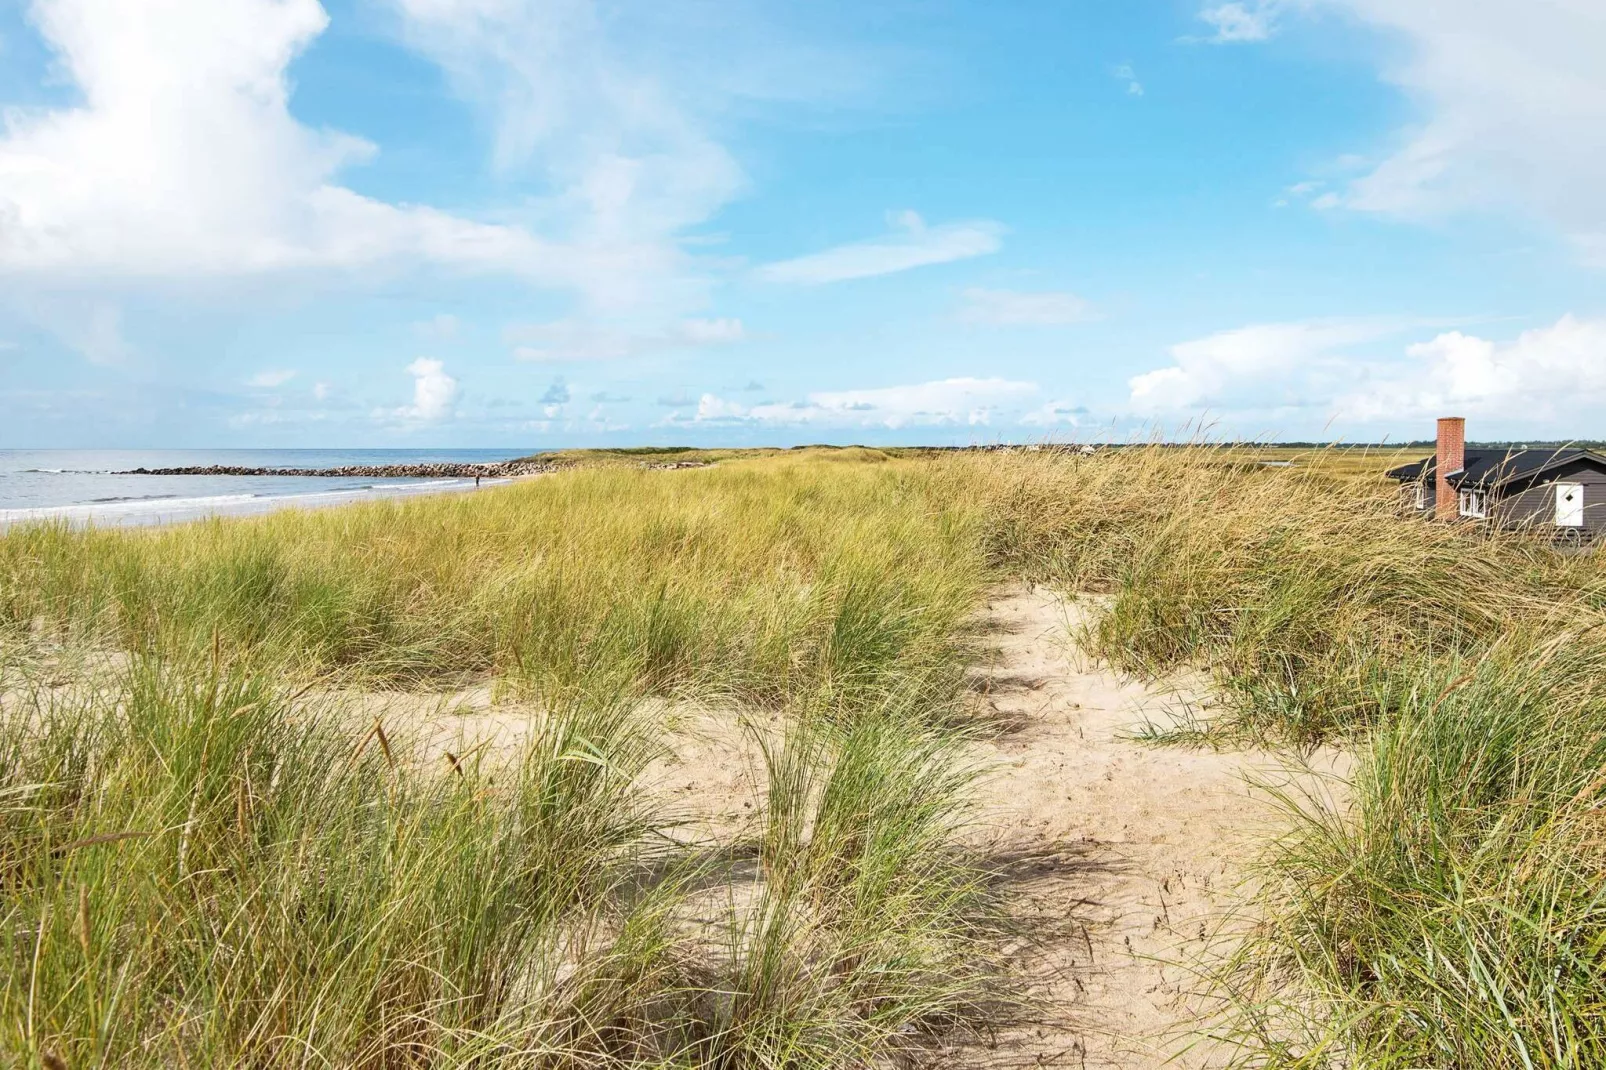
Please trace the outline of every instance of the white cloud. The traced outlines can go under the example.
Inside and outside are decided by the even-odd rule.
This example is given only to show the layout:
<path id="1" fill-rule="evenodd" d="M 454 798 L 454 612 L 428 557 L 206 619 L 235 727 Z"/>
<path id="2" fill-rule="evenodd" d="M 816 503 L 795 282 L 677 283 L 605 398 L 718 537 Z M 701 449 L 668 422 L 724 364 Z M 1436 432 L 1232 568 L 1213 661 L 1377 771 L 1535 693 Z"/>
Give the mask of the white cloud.
<path id="1" fill-rule="evenodd" d="M 765 403 L 749 407 L 706 393 L 700 399 L 692 422 L 743 422 L 776 425 L 810 425 L 848 427 L 890 427 L 958 425 L 981 426 L 1016 413 L 1039 392 L 1037 384 L 996 378 L 955 378 L 924 383 L 857 390 L 817 392 L 808 394 L 805 400 L 789 403 Z M 664 423 L 677 423 L 684 418 L 672 414 Z"/>
<path id="2" fill-rule="evenodd" d="M 560 255 L 524 229 L 475 222 L 425 207 L 397 206 L 357 194 L 332 180 L 341 167 L 370 158 L 375 147 L 348 135 L 303 126 L 288 113 L 286 67 L 328 24 L 317 0 L 247 0 L 198 4 L 159 0 L 36 0 L 30 16 L 83 99 L 78 105 L 10 112 L 0 146 L 0 273 L 99 281 L 160 279 L 427 262 L 519 273 L 550 284 L 584 278 L 592 268 L 569 250 Z"/>
<path id="3" fill-rule="evenodd" d="M 1525 331 L 1513 340 L 1503 343 L 1452 330 L 1406 348 L 1407 360 L 1376 371 L 1364 388 L 1344 394 L 1337 403 L 1338 412 L 1361 421 L 1406 417 L 1420 419 L 1449 414 L 1496 417 L 1507 424 L 1547 427 L 1584 434 L 1598 433 L 1601 413 L 1606 407 L 1606 319 L 1579 319 L 1569 314 L 1551 326 Z"/>
<path id="4" fill-rule="evenodd" d="M 1090 302 L 1072 293 L 1060 291 L 1027 292 L 977 288 L 972 287 L 961 292 L 963 302 L 958 316 L 963 322 L 992 325 L 1063 325 L 1084 322 L 1096 317 Z"/>
<path id="5" fill-rule="evenodd" d="M 1120 64 L 1112 69 L 1112 76 L 1118 81 L 1125 82 L 1128 95 L 1139 96 L 1144 95 L 1144 87 L 1137 78 L 1134 68 L 1131 64 Z"/>
<path id="6" fill-rule="evenodd" d="M 1606 19 L 1594 0 L 1564 0 L 1543 4 L 1498 0 L 1458 8 L 1454 20 L 1446 19 L 1442 7 L 1423 0 L 1344 0 L 1342 6 L 1362 19 L 1405 37 L 1409 56 L 1383 74 L 1424 103 L 1429 118 L 1396 153 L 1350 187 L 1342 203 L 1358 210 L 1417 216 L 1489 204 L 1508 204 L 1549 216 L 1567 234 L 1585 243 L 1606 229 L 1606 62 Z"/>
<path id="7" fill-rule="evenodd" d="M 450 417 L 459 392 L 459 385 L 456 379 L 446 374 L 443 363 L 437 359 L 417 358 L 405 370 L 414 377 L 413 404 L 395 411 L 393 415 L 408 420 L 429 423 L 440 422 Z"/>
<path id="8" fill-rule="evenodd" d="M 1245 2 L 1228 2 L 1208 6 L 1200 12 L 1199 18 L 1211 26 L 1214 32 L 1207 40 L 1212 43 L 1229 43 L 1263 41 L 1272 36 L 1276 28 L 1276 17 L 1281 6 L 1280 0 L 1245 0 Z"/>
<path id="9" fill-rule="evenodd" d="M 589 255 L 610 285 L 593 287 L 592 296 L 613 307 L 653 300 L 684 300 L 701 287 L 675 240 L 683 229 L 703 222 L 746 186 L 746 178 L 733 156 L 715 138 L 698 112 L 719 106 L 734 88 L 707 86 L 707 75 L 661 59 L 680 43 L 695 50 L 712 48 L 713 42 L 691 42 L 684 31 L 668 25 L 674 13 L 641 8 L 622 19 L 595 0 L 389 0 L 400 14 L 404 41 L 439 64 L 460 94 L 480 107 L 495 128 L 494 162 L 502 173 L 542 177 L 550 193 L 537 201 L 537 210 L 560 221 L 566 241 Z M 664 28 L 674 38 L 655 40 L 651 27 Z"/>
<path id="10" fill-rule="evenodd" d="M 1490 339 L 1464 330 L 1445 330 L 1428 320 L 1363 320 L 1253 325 L 1172 346 L 1173 364 L 1131 379 L 1131 410 L 1146 415 L 1211 412 L 1265 420 L 1294 419 L 1310 432 L 1332 420 L 1341 431 L 1367 425 L 1392 429 L 1424 428 L 1432 417 L 1450 414 L 1484 417 L 1484 427 L 1511 433 L 1597 435 L 1606 398 L 1606 320 L 1565 316 L 1553 325 L 1526 331 L 1509 340 Z M 1411 342 L 1409 335 L 1427 328 L 1435 332 Z"/>
<path id="11" fill-rule="evenodd" d="M 845 417 L 851 414 L 865 422 L 897 427 L 912 424 L 986 424 L 1003 409 L 1024 402 L 1037 394 L 1037 384 L 994 378 L 954 378 L 917 384 L 870 389 L 812 393 L 808 395 L 809 405 L 829 416 Z"/>
<path id="12" fill-rule="evenodd" d="M 1131 408 L 1139 412 L 1185 411 L 1202 407 L 1231 408 L 1304 402 L 1314 382 L 1342 373 L 1342 362 L 1334 355 L 1347 348 L 1399 333 L 1411 324 L 1388 320 L 1338 320 L 1301 323 L 1259 324 L 1226 331 L 1171 346 L 1172 365 L 1140 374 L 1129 380 Z"/>
<path id="13" fill-rule="evenodd" d="M 506 340 L 516 345 L 512 354 L 517 360 L 539 362 L 621 359 L 654 351 L 723 345 L 743 342 L 747 336 L 742 321 L 733 318 L 697 319 L 685 319 L 662 329 L 634 331 L 605 327 L 583 320 L 568 319 L 542 324 L 509 327 L 504 333 Z"/>
<path id="14" fill-rule="evenodd" d="M 945 263 L 992 253 L 1001 248 L 1002 225 L 985 220 L 928 226 L 916 212 L 906 211 L 891 216 L 894 232 L 881 238 L 846 244 L 812 254 L 759 267 L 757 276 L 769 282 L 815 285 L 888 274 L 934 264 Z"/>
<path id="15" fill-rule="evenodd" d="M 737 403 L 722 399 L 712 394 L 705 393 L 700 397 L 693 419 L 698 422 L 733 420 L 748 419 L 749 410 Z"/>
<path id="16" fill-rule="evenodd" d="M 1338 12 L 1380 32 L 1387 39 L 1380 51 L 1382 77 L 1405 92 L 1419 108 L 1420 118 L 1402 131 L 1365 174 L 1311 201 L 1319 209 L 1342 208 L 1420 221 L 1467 210 L 1508 209 L 1546 221 L 1574 243 L 1583 262 L 1601 264 L 1606 240 L 1606 23 L 1599 0 L 1486 0 L 1447 6 L 1438 0 L 1301 0 L 1297 8 Z M 1247 21 L 1218 23 L 1218 30 L 1232 27 L 1238 41 L 1269 37 L 1277 11 L 1297 5 L 1264 3 L 1243 10 Z M 1227 3 L 1213 12 L 1240 7 Z"/>
<path id="17" fill-rule="evenodd" d="M 298 374 L 295 370 L 278 369 L 280 370 L 267 370 L 257 373 L 247 381 L 247 385 L 254 388 L 275 388 L 288 382 Z"/>

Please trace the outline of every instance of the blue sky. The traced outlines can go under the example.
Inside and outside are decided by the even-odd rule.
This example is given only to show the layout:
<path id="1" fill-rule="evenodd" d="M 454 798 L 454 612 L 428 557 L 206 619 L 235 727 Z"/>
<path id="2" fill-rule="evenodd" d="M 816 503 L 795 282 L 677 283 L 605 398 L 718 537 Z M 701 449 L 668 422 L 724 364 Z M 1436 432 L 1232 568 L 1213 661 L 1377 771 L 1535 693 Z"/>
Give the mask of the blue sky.
<path id="1" fill-rule="evenodd" d="M 1606 15 L 1600 0 L 1151 0 L 788 2 L 775 0 L 37 0 L 0 8 L 0 447 L 313 446 L 538 446 L 637 443 L 952 442 L 1107 438 L 1207 425 L 1226 435 L 1367 440 L 1427 437 L 1436 414 L 1467 415 L 1472 437 L 1606 437 Z"/>

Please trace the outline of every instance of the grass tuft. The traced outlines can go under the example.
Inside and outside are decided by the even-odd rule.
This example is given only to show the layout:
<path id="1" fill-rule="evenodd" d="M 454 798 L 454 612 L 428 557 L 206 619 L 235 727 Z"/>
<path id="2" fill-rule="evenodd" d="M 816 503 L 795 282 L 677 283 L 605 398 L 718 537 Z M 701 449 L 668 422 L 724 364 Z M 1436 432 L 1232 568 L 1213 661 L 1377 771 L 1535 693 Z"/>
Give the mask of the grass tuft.
<path id="1" fill-rule="evenodd" d="M 993 478 L 991 553 L 1026 575 L 1105 595 L 1108 607 L 1088 635 L 1095 649 L 1118 666 L 1144 675 L 1195 667 L 1213 675 L 1220 701 L 1207 720 L 1148 730 L 1154 742 L 1272 743 L 1301 749 L 1339 741 L 1356 750 L 1347 804 L 1284 795 L 1292 831 L 1268 849 L 1257 906 L 1265 921 L 1222 979 L 1238 1006 L 1237 1031 L 1247 1065 L 1286 1067 L 1582 1068 L 1606 1065 L 1606 651 L 1601 572 L 1594 556 L 1562 556 L 1536 534 L 1430 523 L 1400 515 L 1393 487 L 1329 469 L 1321 452 L 1296 469 L 1253 470 L 1231 462 L 1234 449 L 1137 447 L 1076 461 L 1001 462 Z"/>
<path id="2" fill-rule="evenodd" d="M 1200 670 L 1217 685 L 1209 715 L 1145 730 L 1153 743 L 1351 747 L 1356 762 L 1342 805 L 1288 796 L 1289 833 L 1268 847 L 1257 901 L 1264 923 L 1226 973 L 1246 1063 L 1275 1067 L 1595 1068 L 1606 1058 L 1606 582 L 1594 555 L 1563 556 L 1534 535 L 1426 523 L 1400 515 L 1393 492 L 1349 451 L 1313 451 L 1285 469 L 1256 465 L 1252 448 L 1203 445 L 1065 452 L 903 455 L 866 449 L 724 454 L 713 468 L 645 471 L 635 456 L 483 493 L 135 532 L 16 527 L 0 544 L 0 1046 L 32 1065 L 239 1065 L 836 1068 L 915 1059 L 1013 1012 L 995 951 L 999 902 L 961 833 L 973 818 L 965 720 L 955 714 L 971 642 L 966 623 L 990 583 L 1011 577 L 1098 595 L 1105 608 L 1085 637 L 1098 655 L 1140 676 Z M 639 784 L 665 730 L 652 699 L 736 704 L 750 711 L 767 772 L 751 868 L 737 844 L 684 844 Z M 452 687 L 482 682 L 540 712 L 525 748 L 439 762 L 405 725 L 370 722 L 332 696 L 350 689 Z"/>
<path id="3" fill-rule="evenodd" d="M 949 724 L 967 650 L 962 627 L 989 579 L 970 508 L 944 499 L 931 467 L 839 452 L 826 465 L 808 455 L 669 474 L 620 467 L 571 472 L 485 493 L 135 532 L 18 527 L 0 537 L 0 1047 L 35 1065 L 452 1067 L 845 1067 L 875 1061 L 975 1023 L 997 984 L 984 936 L 995 906 L 956 840 L 970 783 Z M 805 791 L 793 798 L 773 784 L 759 822 L 798 833 L 771 843 L 756 881 L 708 864 L 708 845 L 687 842 L 641 782 L 665 735 L 665 702 L 730 702 L 780 718 Z M 522 746 L 442 757 L 421 726 L 362 713 L 362 689 L 454 687 L 483 681 L 535 712 Z"/>

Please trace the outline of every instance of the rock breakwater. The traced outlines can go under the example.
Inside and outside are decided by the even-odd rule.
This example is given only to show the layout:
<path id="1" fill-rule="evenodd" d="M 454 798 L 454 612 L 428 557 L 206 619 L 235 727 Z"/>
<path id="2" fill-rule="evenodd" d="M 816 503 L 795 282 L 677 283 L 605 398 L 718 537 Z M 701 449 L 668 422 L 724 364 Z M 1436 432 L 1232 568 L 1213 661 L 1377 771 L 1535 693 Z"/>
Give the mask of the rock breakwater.
<path id="1" fill-rule="evenodd" d="M 453 463 L 449 462 L 384 465 L 360 465 L 325 468 L 256 467 L 246 466 L 213 465 L 158 468 L 140 468 L 114 473 L 118 475 L 132 475 L 265 476 L 377 478 L 505 478 L 529 475 L 558 470 L 565 466 L 557 463 L 527 460 L 480 463 Z"/>

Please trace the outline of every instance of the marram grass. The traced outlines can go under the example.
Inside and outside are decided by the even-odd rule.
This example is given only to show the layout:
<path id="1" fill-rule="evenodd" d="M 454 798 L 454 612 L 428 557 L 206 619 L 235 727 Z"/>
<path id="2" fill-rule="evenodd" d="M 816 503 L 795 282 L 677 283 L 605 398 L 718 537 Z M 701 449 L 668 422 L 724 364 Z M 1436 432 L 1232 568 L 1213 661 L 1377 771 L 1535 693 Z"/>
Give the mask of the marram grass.
<path id="1" fill-rule="evenodd" d="M 1145 674 L 1196 666 L 1214 675 L 1221 700 L 1204 736 L 1301 748 L 1337 740 L 1356 754 L 1343 805 L 1287 798 L 1291 831 L 1267 848 L 1257 907 L 1265 921 L 1223 975 L 1246 1065 L 1467 1070 L 1606 1066 L 1606 585 L 1595 556 L 1563 557 L 1538 540 L 1400 517 L 1391 487 L 1314 453 L 1292 468 L 1260 469 L 1245 451 L 1197 447 L 893 461 L 867 454 L 770 458 L 669 475 L 624 469 L 568 473 L 477 495 L 131 533 L 29 528 L 0 535 L 0 632 L 23 666 L 7 679 L 0 792 L 0 881 L 6 882 L 0 1048 L 25 1065 L 843 1067 L 917 1057 L 947 1031 L 984 1027 L 1000 1013 L 995 903 L 984 866 L 956 846 L 971 812 L 959 696 L 968 618 L 988 584 L 1014 576 L 1101 595 L 1107 608 L 1084 638 L 1119 667 Z M 661 729 L 641 716 L 648 695 L 717 697 L 778 713 L 754 844 L 714 858 L 679 843 L 632 786 Z M 483 679 L 550 712 L 514 764 L 418 767 L 403 733 L 377 734 L 298 695 L 308 686 L 429 687 Z M 714 929 L 689 927 L 714 888 L 728 905 Z M 49 686 L 83 650 L 92 686 Z"/>
<path id="2" fill-rule="evenodd" d="M 942 500 L 925 466 L 785 463 L 661 477 L 626 471 L 575 473 L 471 497 L 139 532 L 14 531 L 0 538 L 9 660 L 0 666 L 0 1053 L 25 1066 L 656 1067 L 841 1068 L 921 1050 L 1008 1004 L 987 941 L 998 910 L 979 861 L 958 845 L 971 774 L 950 731 L 966 645 L 962 624 L 988 579 L 973 515 Z M 818 829 L 744 876 L 741 844 L 688 844 L 637 784 L 662 735 L 655 695 L 691 695 L 771 709 L 809 740 L 784 752 L 805 790 L 772 796 L 757 825 Z M 543 711 L 517 752 L 439 758 L 402 723 L 366 723 L 339 696 L 352 686 L 434 686 L 487 678 Z"/>
<path id="3" fill-rule="evenodd" d="M 1393 487 L 1325 472 L 1321 453 L 1297 468 L 1247 472 L 1223 451 L 1204 446 L 1188 449 L 1143 448 L 1074 463 L 1010 461 L 993 475 L 994 554 L 1017 570 L 1107 597 L 1107 609 L 1084 638 L 1116 664 L 1144 674 L 1193 665 L 1212 671 L 1221 703 L 1204 730 L 1176 734 L 1176 742 L 1251 739 L 1300 748 L 1336 739 L 1356 750 L 1346 804 L 1284 796 L 1292 831 L 1267 848 L 1256 906 L 1264 921 L 1221 978 L 1239 1010 L 1232 1030 L 1246 1066 L 1490 1070 L 1606 1067 L 1606 623 L 1599 555 L 1564 556 L 1533 532 L 1504 533 L 1401 516 Z"/>
<path id="4" fill-rule="evenodd" d="M 574 472 L 476 494 L 191 524 L 150 531 L 74 531 L 44 524 L 0 535 L 0 627 L 18 635 L 92 641 L 158 653 L 221 651 L 276 671 L 391 686 L 437 683 L 492 673 L 509 687 L 546 694 L 606 686 L 656 693 L 717 691 L 770 705 L 824 687 L 849 695 L 911 667 L 950 663 L 957 623 L 973 605 L 984 579 L 966 509 L 935 495 L 925 466 L 784 461 L 672 474 L 615 469 Z"/>
<path id="5" fill-rule="evenodd" d="M 580 705 L 552 711 L 518 752 L 497 762 L 422 768 L 416 742 L 395 728 L 361 733 L 335 711 L 299 706 L 249 673 L 141 658 L 102 692 L 34 691 L 11 706 L 0 730 L 0 883 L 0 1051 L 42 1066 L 541 1066 L 831 1067 L 857 1064 L 956 1027 L 1001 1004 L 978 926 L 991 912 L 980 869 L 952 844 L 969 776 L 908 696 L 885 699 L 852 728 L 821 720 L 806 752 L 790 755 L 816 790 L 777 800 L 769 823 L 805 820 L 821 831 L 768 860 L 788 876 L 760 883 L 754 908 L 736 912 L 712 935 L 687 922 L 694 896 L 726 871 L 657 832 L 666 819 L 637 794 L 633 781 L 653 752 L 653 729 L 630 707 Z"/>

